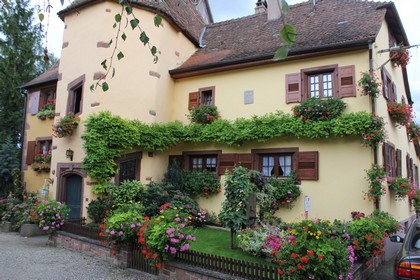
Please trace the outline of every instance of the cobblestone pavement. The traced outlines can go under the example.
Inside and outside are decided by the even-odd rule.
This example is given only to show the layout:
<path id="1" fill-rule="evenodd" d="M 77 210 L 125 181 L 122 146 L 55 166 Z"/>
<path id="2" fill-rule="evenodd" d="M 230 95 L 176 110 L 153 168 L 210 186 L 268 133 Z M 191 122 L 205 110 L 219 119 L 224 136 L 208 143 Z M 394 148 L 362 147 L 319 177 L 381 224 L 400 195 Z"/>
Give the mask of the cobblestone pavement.
<path id="1" fill-rule="evenodd" d="M 118 268 L 98 258 L 85 255 L 79 252 L 60 248 L 46 246 L 47 236 L 27 237 L 22 237 L 16 233 L 6 233 L 0 232 L 0 279 L 5 280 L 17 280 L 28 279 L 35 280 L 39 279 L 46 280 L 88 280 L 95 279 L 124 280 L 145 279 L 149 280 L 155 278 L 130 269 L 126 269 Z"/>

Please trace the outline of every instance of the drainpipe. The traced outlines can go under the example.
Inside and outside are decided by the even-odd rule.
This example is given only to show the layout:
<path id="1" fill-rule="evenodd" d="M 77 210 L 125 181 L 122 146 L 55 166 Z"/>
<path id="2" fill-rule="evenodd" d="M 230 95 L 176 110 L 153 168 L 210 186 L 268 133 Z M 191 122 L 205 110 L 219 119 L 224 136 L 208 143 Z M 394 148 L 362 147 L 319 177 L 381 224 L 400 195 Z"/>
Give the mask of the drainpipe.
<path id="1" fill-rule="evenodd" d="M 372 75 L 374 70 L 373 69 L 373 46 L 372 41 L 369 41 L 369 71 L 370 75 Z M 377 164 L 378 162 L 378 149 L 377 145 L 372 147 L 374 159 L 374 164 Z M 376 109 L 375 98 L 373 95 L 371 98 L 371 110 L 372 114 L 375 114 L 376 113 Z M 377 197 L 375 200 L 375 209 L 378 210 L 380 209 L 380 205 L 379 200 Z"/>
<path id="2" fill-rule="evenodd" d="M 20 172 L 20 181 L 22 189 L 23 190 L 25 190 L 25 187 L 23 181 L 23 158 L 24 150 L 25 136 L 26 120 L 27 110 L 27 106 L 28 92 L 25 90 L 21 88 L 21 93 L 24 97 L 24 102 L 23 121 L 22 130 L 20 140 L 20 156 L 19 160 Z"/>

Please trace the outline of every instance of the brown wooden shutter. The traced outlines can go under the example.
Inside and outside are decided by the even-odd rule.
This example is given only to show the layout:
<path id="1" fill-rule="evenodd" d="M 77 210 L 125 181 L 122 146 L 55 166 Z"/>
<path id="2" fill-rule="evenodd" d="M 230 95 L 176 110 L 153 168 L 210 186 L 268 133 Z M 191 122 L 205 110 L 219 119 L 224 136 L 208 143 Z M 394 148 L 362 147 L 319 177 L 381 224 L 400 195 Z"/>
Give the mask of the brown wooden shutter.
<path id="1" fill-rule="evenodd" d="M 252 154 L 221 154 L 220 156 L 218 168 L 218 175 L 224 175 L 226 171 L 227 170 L 231 171 L 234 167 L 240 165 L 248 169 L 252 169 Z"/>
<path id="2" fill-rule="evenodd" d="M 30 101 L 31 105 L 29 109 L 29 113 L 32 115 L 34 115 L 38 113 L 40 98 L 40 91 L 35 91 L 37 92 L 32 92 L 30 95 Z"/>
<path id="3" fill-rule="evenodd" d="M 36 150 L 36 141 L 28 141 L 27 146 L 26 164 L 29 165 L 30 165 L 34 162 Z"/>
<path id="4" fill-rule="evenodd" d="M 356 95 L 355 78 L 355 69 L 354 65 L 350 65 L 352 66 L 348 66 L 340 67 L 338 71 L 339 77 L 339 97 L 343 98 L 348 97 L 355 97 Z"/>
<path id="5" fill-rule="evenodd" d="M 392 94 L 394 103 L 398 103 L 398 100 L 397 93 L 396 85 L 393 81 L 392 83 Z"/>
<path id="6" fill-rule="evenodd" d="M 397 149 L 396 152 L 396 176 L 398 177 L 402 177 L 402 151 L 399 149 Z"/>
<path id="7" fill-rule="evenodd" d="M 383 67 L 382 69 L 382 73 L 381 71 L 382 76 L 383 90 L 384 97 L 388 100 L 389 100 L 389 91 L 388 84 L 387 73 L 385 69 Z"/>
<path id="8" fill-rule="evenodd" d="M 199 92 L 191 92 L 193 93 L 189 93 L 188 110 L 190 110 L 198 107 L 200 102 L 199 98 L 200 96 Z"/>
<path id="9" fill-rule="evenodd" d="M 318 180 L 319 176 L 318 159 L 318 153 L 317 151 L 314 151 L 310 152 L 301 152 L 297 153 L 298 158 L 297 161 L 297 171 L 296 171 L 298 179 L 303 180 Z"/>
<path id="10" fill-rule="evenodd" d="M 407 178 L 410 178 L 411 176 L 410 171 L 411 173 L 410 162 L 410 156 L 408 153 L 406 156 L 406 166 L 407 174 Z"/>
<path id="11" fill-rule="evenodd" d="M 183 156 L 181 155 L 170 155 L 169 158 L 168 162 L 168 166 L 175 160 L 177 161 L 181 169 L 183 169 Z"/>
<path id="12" fill-rule="evenodd" d="M 286 103 L 292 103 L 299 102 L 302 100 L 301 91 L 301 75 L 300 73 L 296 73 L 294 74 L 286 74 Z"/>

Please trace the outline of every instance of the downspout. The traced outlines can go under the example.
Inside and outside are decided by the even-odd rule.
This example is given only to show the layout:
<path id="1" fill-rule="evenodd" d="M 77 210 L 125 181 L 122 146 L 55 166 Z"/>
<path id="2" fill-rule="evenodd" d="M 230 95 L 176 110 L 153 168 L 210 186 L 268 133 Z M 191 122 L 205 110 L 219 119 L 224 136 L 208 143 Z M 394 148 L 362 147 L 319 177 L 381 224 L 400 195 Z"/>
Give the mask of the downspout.
<path id="1" fill-rule="evenodd" d="M 203 45 L 203 38 L 206 30 L 206 26 L 204 26 L 201 32 L 199 39 L 199 47 L 201 48 L 205 48 L 206 46 L 207 45 Z"/>
<path id="2" fill-rule="evenodd" d="M 369 41 L 369 73 L 372 77 L 373 73 L 373 46 L 372 41 Z M 374 164 L 378 164 L 378 148 L 376 145 L 372 147 L 374 159 Z M 376 109 L 375 98 L 373 95 L 371 98 L 371 109 L 372 115 L 375 115 L 376 113 Z M 378 210 L 380 209 L 380 205 L 379 200 L 378 198 L 375 198 L 375 209 Z"/>
<path id="3" fill-rule="evenodd" d="M 27 108 L 27 104 L 28 94 L 26 90 L 22 89 L 21 88 L 21 93 L 24 97 L 24 105 L 23 118 L 22 133 L 20 139 L 20 157 L 19 161 L 20 169 L 20 181 L 22 189 L 22 190 L 26 190 L 25 189 L 23 178 L 24 173 L 23 172 L 23 161 L 24 149 L 26 125 Z"/>

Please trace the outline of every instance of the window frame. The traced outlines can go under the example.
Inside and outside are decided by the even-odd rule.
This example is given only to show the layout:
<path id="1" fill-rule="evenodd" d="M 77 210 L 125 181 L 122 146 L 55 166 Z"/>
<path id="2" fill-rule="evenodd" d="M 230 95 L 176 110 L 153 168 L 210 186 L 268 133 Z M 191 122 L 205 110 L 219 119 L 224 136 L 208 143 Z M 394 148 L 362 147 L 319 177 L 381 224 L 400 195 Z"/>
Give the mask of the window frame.
<path id="1" fill-rule="evenodd" d="M 256 162 L 255 166 L 259 172 L 263 173 L 263 158 L 264 156 L 268 156 L 275 155 L 274 166 L 276 175 L 278 175 L 278 163 L 275 159 L 280 155 L 290 155 L 292 156 L 291 161 L 291 172 L 297 172 L 298 164 L 297 162 L 298 158 L 299 149 L 297 148 L 274 148 L 270 149 L 255 149 L 251 150 L 251 152 Z M 265 177 L 287 178 L 290 176 L 267 176 Z M 277 162 L 277 167 L 276 165 Z"/>
<path id="2" fill-rule="evenodd" d="M 211 86 L 209 87 L 199 88 L 199 93 L 200 97 L 199 106 L 208 105 L 215 105 L 215 86 Z M 204 102 L 206 94 L 211 96 L 211 101 L 210 103 Z"/>
<path id="3" fill-rule="evenodd" d="M 135 161 L 135 175 L 133 179 L 128 179 L 131 180 L 135 180 L 140 181 L 141 167 L 142 152 L 135 152 L 133 153 L 129 153 L 122 156 L 116 159 L 115 161 L 117 165 L 118 171 L 115 175 L 114 178 L 114 182 L 116 185 L 120 185 L 125 179 L 121 180 L 121 172 L 120 174 L 121 168 L 121 164 L 131 161 Z"/>
<path id="4" fill-rule="evenodd" d="M 307 68 L 301 70 L 302 84 L 302 100 L 305 100 L 311 98 L 310 93 L 310 77 L 316 75 L 323 75 L 327 73 L 331 73 L 332 81 L 331 80 L 332 86 L 332 94 L 329 98 L 339 98 L 338 94 L 339 84 L 338 72 L 339 70 L 338 64 L 332 64 L 334 65 L 329 65 L 317 67 Z M 317 98 L 323 99 L 328 97 L 321 96 Z M 318 83 L 322 85 L 322 82 Z"/>
<path id="5" fill-rule="evenodd" d="M 387 142 L 383 144 L 383 164 L 385 168 L 385 174 L 388 180 L 396 177 L 397 167 L 396 152 L 395 145 L 391 143 Z"/>
<path id="6" fill-rule="evenodd" d="M 222 152 L 221 150 L 211 150 L 207 151 L 191 151 L 183 152 L 182 155 L 183 159 L 183 163 L 182 166 L 187 170 L 194 171 L 192 162 L 193 158 L 197 158 L 202 157 L 203 159 L 208 158 L 212 156 L 216 156 L 216 162 L 215 171 L 209 171 L 211 172 L 215 172 L 216 174 L 218 173 L 218 169 L 220 165 L 220 156 Z M 199 171 L 203 171 L 205 169 L 203 169 Z"/>
<path id="7" fill-rule="evenodd" d="M 67 88 L 68 92 L 67 108 L 66 113 L 75 113 L 73 114 L 78 115 L 82 114 L 83 110 L 83 99 L 84 93 L 85 75 L 82 75 L 76 79 L 70 83 L 69 83 Z M 79 99 L 78 104 L 79 102 L 78 111 L 76 109 L 75 103 L 77 99 Z M 76 98 L 77 93 L 78 95 L 78 90 L 80 90 L 80 98 Z"/>
<path id="8" fill-rule="evenodd" d="M 49 88 L 44 88 L 40 90 L 40 94 L 38 107 L 38 111 L 43 106 L 49 101 L 54 100 L 55 102 L 56 98 L 56 87 L 47 87 Z"/>

